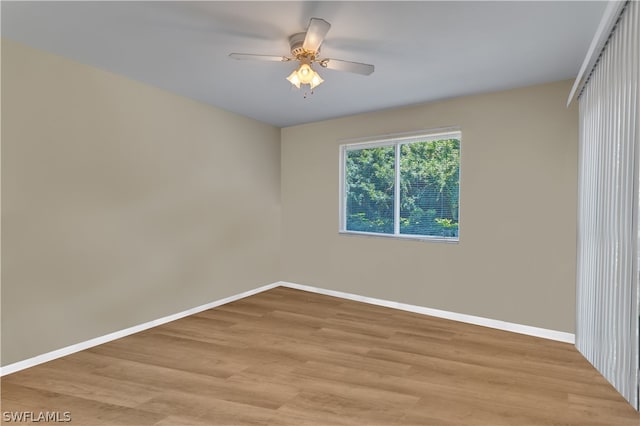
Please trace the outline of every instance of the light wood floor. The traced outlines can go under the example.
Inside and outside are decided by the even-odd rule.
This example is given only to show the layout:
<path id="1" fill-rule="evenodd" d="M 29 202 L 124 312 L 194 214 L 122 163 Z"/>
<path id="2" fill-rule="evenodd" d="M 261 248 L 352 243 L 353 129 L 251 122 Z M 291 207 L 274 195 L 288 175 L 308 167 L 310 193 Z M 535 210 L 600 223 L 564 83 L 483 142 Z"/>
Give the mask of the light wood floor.
<path id="1" fill-rule="evenodd" d="M 290 289 L 278 288 L 1 378 L 2 411 L 70 411 L 73 425 L 489 425 L 640 425 L 640 416 L 571 345 Z"/>

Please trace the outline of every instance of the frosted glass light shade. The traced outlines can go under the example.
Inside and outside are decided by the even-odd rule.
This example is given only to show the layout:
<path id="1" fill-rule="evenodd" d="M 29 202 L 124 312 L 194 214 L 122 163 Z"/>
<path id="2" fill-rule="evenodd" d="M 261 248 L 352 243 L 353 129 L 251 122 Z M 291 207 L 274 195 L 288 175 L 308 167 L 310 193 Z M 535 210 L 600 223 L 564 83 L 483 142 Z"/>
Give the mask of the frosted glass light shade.
<path id="1" fill-rule="evenodd" d="M 317 72 L 314 71 L 309 64 L 303 63 L 287 77 L 287 80 L 293 85 L 300 89 L 300 84 L 309 84 L 312 90 L 319 85 L 324 81 Z"/>

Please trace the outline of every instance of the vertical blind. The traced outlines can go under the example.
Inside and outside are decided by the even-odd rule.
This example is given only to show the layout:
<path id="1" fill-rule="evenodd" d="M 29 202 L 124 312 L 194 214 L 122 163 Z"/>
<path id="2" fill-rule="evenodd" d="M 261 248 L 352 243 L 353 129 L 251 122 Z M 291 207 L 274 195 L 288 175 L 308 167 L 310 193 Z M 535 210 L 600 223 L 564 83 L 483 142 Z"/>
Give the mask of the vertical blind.
<path id="1" fill-rule="evenodd" d="M 640 241 L 639 224 L 640 181 L 638 172 L 640 148 L 639 54 L 640 50 L 639 14 L 640 3 L 633 1 L 626 4 L 612 33 L 579 98 L 580 134 L 578 218 L 578 242 L 576 347 L 633 406 L 638 410 L 639 332 L 639 247 Z"/>

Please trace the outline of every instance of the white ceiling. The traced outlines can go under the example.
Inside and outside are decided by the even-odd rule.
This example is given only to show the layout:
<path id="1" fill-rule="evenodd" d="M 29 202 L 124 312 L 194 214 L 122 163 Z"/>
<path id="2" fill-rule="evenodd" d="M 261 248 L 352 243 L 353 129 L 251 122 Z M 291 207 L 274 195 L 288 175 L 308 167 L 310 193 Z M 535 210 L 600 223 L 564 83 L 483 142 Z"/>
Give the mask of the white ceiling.
<path id="1" fill-rule="evenodd" d="M 13 2 L 1 1 L 2 36 L 281 127 L 359 113 L 459 96 L 525 86 L 575 77 L 606 6 L 606 2 L 583 1 L 503 2 L 298 2 Z M 372 75 L 364 76 L 316 68 L 326 81 L 306 99 L 284 79 L 294 67 L 294 63 L 236 61 L 227 57 L 230 52 L 289 55 L 288 35 L 305 30 L 311 17 L 323 18 L 333 24 L 322 47 L 322 56 L 373 64 L 377 67 Z"/>

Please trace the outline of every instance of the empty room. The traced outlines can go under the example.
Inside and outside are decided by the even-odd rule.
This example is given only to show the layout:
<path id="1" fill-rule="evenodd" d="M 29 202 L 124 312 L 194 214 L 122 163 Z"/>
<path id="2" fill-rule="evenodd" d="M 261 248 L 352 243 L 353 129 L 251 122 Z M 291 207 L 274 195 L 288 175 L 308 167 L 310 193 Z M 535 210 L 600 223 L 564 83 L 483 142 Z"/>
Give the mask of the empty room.
<path id="1" fill-rule="evenodd" d="M 639 401 L 640 359 L 640 3 L 636 1 L 314 1 L 42 1 L 1 1 L 1 283 L 0 422 L 6 424 L 141 425 L 392 425 L 640 425 Z"/>

